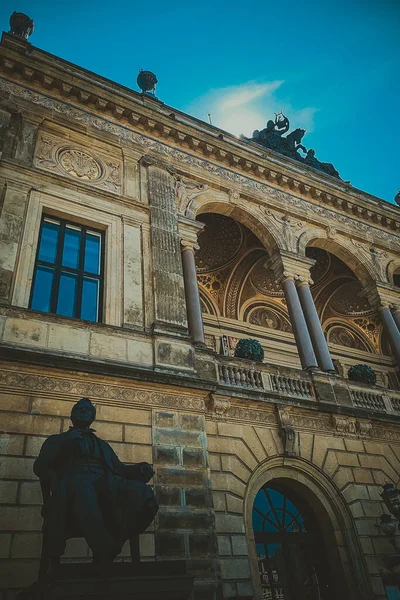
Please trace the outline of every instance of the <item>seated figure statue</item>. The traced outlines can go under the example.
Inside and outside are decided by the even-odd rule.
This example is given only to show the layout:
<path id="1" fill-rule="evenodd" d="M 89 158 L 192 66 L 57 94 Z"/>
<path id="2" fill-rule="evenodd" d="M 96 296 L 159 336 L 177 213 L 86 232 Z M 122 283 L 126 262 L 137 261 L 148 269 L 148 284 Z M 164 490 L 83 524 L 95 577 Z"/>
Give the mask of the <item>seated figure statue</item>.
<path id="1" fill-rule="evenodd" d="M 72 409 L 71 416 L 72 426 L 67 432 L 50 436 L 43 444 L 39 455 L 34 464 L 34 472 L 41 479 L 42 489 L 49 489 L 48 498 L 44 503 L 43 512 L 44 521 L 43 532 L 48 559 L 57 562 L 65 550 L 66 540 L 70 537 L 84 537 L 93 553 L 93 561 L 102 564 L 112 562 L 121 550 L 122 546 L 127 539 L 136 539 L 152 522 L 158 509 L 152 488 L 146 484 L 154 474 L 151 465 L 144 463 L 128 465 L 121 462 L 109 444 L 98 438 L 90 427 L 95 418 L 96 409 L 88 398 L 81 398 Z"/>

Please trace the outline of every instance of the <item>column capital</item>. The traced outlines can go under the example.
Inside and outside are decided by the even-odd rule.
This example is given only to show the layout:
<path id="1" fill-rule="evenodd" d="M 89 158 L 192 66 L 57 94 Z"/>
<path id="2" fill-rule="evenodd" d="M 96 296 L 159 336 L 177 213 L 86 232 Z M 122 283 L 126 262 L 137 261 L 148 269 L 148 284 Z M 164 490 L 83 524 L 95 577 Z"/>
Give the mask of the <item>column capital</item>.
<path id="1" fill-rule="evenodd" d="M 159 158 L 151 155 L 143 155 L 139 161 L 140 165 L 147 168 L 150 167 L 155 167 L 166 171 L 170 174 L 174 176 L 176 175 L 176 169 L 171 165 Z"/>
<path id="2" fill-rule="evenodd" d="M 300 257 L 296 254 L 282 250 L 278 250 L 270 258 L 267 265 L 272 268 L 278 281 L 282 282 L 287 279 L 293 279 L 297 285 L 312 284 L 313 282 L 310 275 L 310 269 L 315 263 L 316 260 L 304 257 Z"/>
<path id="3" fill-rule="evenodd" d="M 195 251 L 199 250 L 200 246 L 195 241 L 191 240 L 183 240 L 182 238 L 181 243 L 182 251 L 189 250 L 190 250 L 194 253 Z"/>

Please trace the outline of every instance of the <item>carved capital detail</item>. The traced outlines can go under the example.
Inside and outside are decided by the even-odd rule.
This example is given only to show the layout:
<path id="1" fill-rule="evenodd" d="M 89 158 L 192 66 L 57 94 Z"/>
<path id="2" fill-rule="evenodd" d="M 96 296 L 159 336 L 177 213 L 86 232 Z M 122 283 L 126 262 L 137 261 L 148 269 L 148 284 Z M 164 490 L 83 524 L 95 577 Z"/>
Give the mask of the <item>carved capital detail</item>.
<path id="1" fill-rule="evenodd" d="M 193 253 L 198 250 L 200 249 L 200 247 L 196 242 L 188 240 L 181 240 L 182 251 L 189 250 L 193 252 Z"/>
<path id="2" fill-rule="evenodd" d="M 211 413 L 217 419 L 222 419 L 225 417 L 231 406 L 230 400 L 225 396 L 213 394 L 209 394 L 205 401 L 207 412 Z"/>

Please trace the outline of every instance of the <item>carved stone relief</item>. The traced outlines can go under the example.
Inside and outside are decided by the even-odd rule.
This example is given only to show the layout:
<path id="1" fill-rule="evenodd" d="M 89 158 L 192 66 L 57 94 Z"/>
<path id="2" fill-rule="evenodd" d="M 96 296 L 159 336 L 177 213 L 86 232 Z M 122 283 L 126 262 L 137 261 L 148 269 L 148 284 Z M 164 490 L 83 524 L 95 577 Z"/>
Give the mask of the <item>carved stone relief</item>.
<path id="1" fill-rule="evenodd" d="M 342 435 L 346 435 L 364 437 L 369 437 L 371 433 L 372 429 L 372 425 L 371 421 L 367 420 L 361 420 L 351 417 L 345 417 L 336 415 L 332 415 L 332 425 L 336 433 Z"/>
<path id="2" fill-rule="evenodd" d="M 117 194 L 121 194 L 122 162 L 117 159 L 112 159 L 98 152 L 95 156 L 85 148 L 77 145 L 65 144 L 64 140 L 55 137 L 46 133 L 41 133 L 37 143 L 34 161 L 35 166 L 42 169 L 86 183 Z"/>

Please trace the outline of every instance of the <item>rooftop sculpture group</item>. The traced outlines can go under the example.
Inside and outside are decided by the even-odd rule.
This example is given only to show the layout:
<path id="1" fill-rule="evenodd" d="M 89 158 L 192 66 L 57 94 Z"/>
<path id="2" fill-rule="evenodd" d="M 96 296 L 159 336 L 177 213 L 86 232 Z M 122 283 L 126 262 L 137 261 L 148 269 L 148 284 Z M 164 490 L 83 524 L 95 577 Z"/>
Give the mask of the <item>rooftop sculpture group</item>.
<path id="1" fill-rule="evenodd" d="M 325 163 L 318 160 L 315 155 L 315 150 L 311 149 L 307 150 L 301 142 L 305 133 L 304 129 L 298 128 L 293 131 L 283 138 L 284 134 L 288 132 L 290 124 L 288 118 L 281 112 L 275 115 L 275 121 L 269 120 L 265 129 L 254 131 L 251 140 L 270 149 L 303 163 L 313 168 L 326 173 L 332 176 L 340 178 L 339 173 L 331 163 Z M 304 157 L 299 151 L 302 151 L 305 155 Z"/>

